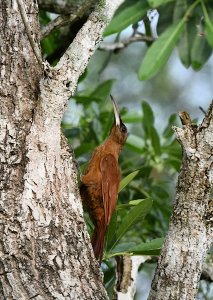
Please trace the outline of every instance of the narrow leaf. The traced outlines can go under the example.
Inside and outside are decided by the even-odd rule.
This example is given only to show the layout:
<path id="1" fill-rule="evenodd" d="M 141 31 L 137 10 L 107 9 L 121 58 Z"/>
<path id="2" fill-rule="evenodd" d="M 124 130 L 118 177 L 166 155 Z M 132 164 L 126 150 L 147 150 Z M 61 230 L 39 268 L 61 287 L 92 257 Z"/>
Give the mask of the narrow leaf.
<path id="1" fill-rule="evenodd" d="M 75 149 L 75 155 L 78 157 L 86 153 L 93 151 L 95 146 L 94 143 L 95 142 L 88 143 L 84 142 L 86 143 L 83 143 L 78 147 Z"/>
<path id="2" fill-rule="evenodd" d="M 78 83 L 82 82 L 87 76 L 88 74 L 88 69 L 86 68 L 85 70 L 80 76 L 78 80 Z"/>
<path id="3" fill-rule="evenodd" d="M 196 32 L 196 27 L 193 21 L 191 20 L 195 19 L 191 16 L 184 25 L 184 29 L 177 44 L 178 52 L 181 61 L 186 68 L 188 68 L 191 64 L 190 54 L 191 44 L 191 36 L 193 36 Z M 184 15 L 187 10 L 188 6 L 187 0 L 177 0 L 175 3 L 174 11 L 173 16 L 173 21 L 174 23 L 179 21 Z M 194 34 L 192 35 L 192 28 L 195 30 Z"/>
<path id="4" fill-rule="evenodd" d="M 124 178 L 121 180 L 119 188 L 119 192 L 124 189 L 124 187 L 128 185 L 130 181 L 131 182 L 134 178 L 137 174 L 138 174 L 140 170 L 137 170 L 129 174 Z"/>
<path id="5" fill-rule="evenodd" d="M 165 153 L 169 154 L 169 156 L 176 157 L 178 159 L 182 158 L 181 157 L 181 149 L 180 144 L 176 141 L 178 140 L 173 140 L 170 144 L 163 147 L 162 148 L 162 152 Z"/>
<path id="6" fill-rule="evenodd" d="M 179 21 L 184 15 L 187 10 L 187 0 L 176 0 L 174 4 L 173 15 L 173 21 L 174 23 Z"/>
<path id="7" fill-rule="evenodd" d="M 129 134 L 125 145 L 132 150 L 137 153 L 141 154 L 142 150 L 144 146 L 144 140 L 142 140 L 142 138 L 132 134 Z"/>
<path id="8" fill-rule="evenodd" d="M 114 33 L 122 31 L 124 29 L 130 25 L 135 23 L 142 19 L 146 13 L 148 6 L 146 2 L 147 1 L 138 1 L 132 5 L 125 8 L 117 14 L 114 17 L 110 23 L 107 27 L 104 33 L 104 36 L 110 35 Z"/>
<path id="9" fill-rule="evenodd" d="M 178 172 L 180 170 L 180 166 L 181 164 L 180 160 L 174 157 L 172 158 L 170 158 L 166 160 L 166 164 L 171 166 Z"/>
<path id="10" fill-rule="evenodd" d="M 157 238 L 148 242 L 139 244 L 139 245 L 133 247 L 128 249 L 128 251 L 136 255 L 157 255 L 159 254 L 163 243 L 165 239 L 166 238 Z"/>
<path id="11" fill-rule="evenodd" d="M 148 102 L 144 101 L 142 102 L 143 118 L 143 124 L 144 124 L 146 128 L 148 128 L 154 124 L 154 115 L 151 107 Z"/>
<path id="12" fill-rule="evenodd" d="M 148 0 L 149 5 L 152 7 L 157 7 L 161 5 L 166 4 L 166 3 L 174 1 L 175 0 Z"/>
<path id="13" fill-rule="evenodd" d="M 183 65 L 187 68 L 189 68 L 191 64 L 190 54 L 190 50 L 191 46 L 189 42 L 189 38 L 188 23 L 184 24 L 184 30 L 181 36 L 177 46 L 178 46 L 178 53 L 181 61 Z"/>
<path id="14" fill-rule="evenodd" d="M 209 20 L 211 19 L 207 19 L 205 20 L 206 22 L 205 27 L 206 37 L 207 35 L 207 40 L 210 46 L 213 48 L 213 23 Z"/>
<path id="15" fill-rule="evenodd" d="M 126 253 L 130 252 L 129 249 L 134 248 L 136 246 L 135 243 L 136 242 L 131 242 L 127 243 L 123 243 L 119 244 L 113 249 L 112 253 L 121 253 L 125 252 Z"/>
<path id="16" fill-rule="evenodd" d="M 141 114 L 138 114 L 134 113 L 134 114 L 129 113 L 123 116 L 122 117 L 123 122 L 126 123 L 137 123 L 141 122 L 142 118 Z"/>
<path id="17" fill-rule="evenodd" d="M 100 98 L 98 98 L 86 95 L 85 96 L 83 95 L 74 95 L 73 97 L 76 101 L 76 103 L 81 104 L 81 103 L 87 105 L 91 103 L 92 102 L 99 102 L 100 100 Z"/>
<path id="18" fill-rule="evenodd" d="M 172 125 L 176 125 L 177 116 L 176 114 L 172 114 L 169 118 L 168 124 L 165 129 L 163 133 L 163 137 L 168 138 L 174 135 L 174 131 L 172 129 Z"/>
<path id="19" fill-rule="evenodd" d="M 118 213 L 117 212 L 117 208 L 114 212 L 110 221 L 110 223 L 107 229 L 106 239 L 105 240 L 106 250 L 108 250 L 115 241 L 116 237 L 115 234 L 117 227 L 117 217 Z"/>
<path id="20" fill-rule="evenodd" d="M 138 199 L 136 200 L 132 200 L 125 204 L 116 205 L 118 206 L 116 208 L 117 210 L 130 207 L 133 207 L 137 205 L 142 201 L 145 199 Z"/>
<path id="21" fill-rule="evenodd" d="M 112 249 L 117 245 L 120 240 L 129 229 L 133 226 L 140 221 L 142 221 L 146 215 L 150 210 L 152 206 L 152 199 L 148 198 L 142 201 L 137 205 L 129 211 L 129 212 L 123 220 L 121 225 L 118 228 L 115 234 L 116 236 L 115 242 L 114 243 L 111 248 Z"/>
<path id="22" fill-rule="evenodd" d="M 133 200 L 129 201 L 129 204 L 133 206 L 137 205 L 142 201 L 144 200 L 142 199 L 136 199 L 138 200 Z"/>
<path id="23" fill-rule="evenodd" d="M 152 146 L 156 155 L 160 155 L 161 154 L 161 150 L 160 139 L 158 134 L 154 126 L 153 125 L 150 129 L 150 134 Z"/>
<path id="24" fill-rule="evenodd" d="M 148 50 L 143 60 L 139 70 L 139 78 L 142 80 L 147 80 L 153 77 L 167 61 L 171 53 L 174 48 L 177 41 L 184 27 L 184 20 L 182 19 L 179 23 L 172 26 L 165 31 L 159 38 L 159 39 L 154 42 Z"/>
<path id="25" fill-rule="evenodd" d="M 202 8 L 204 13 L 205 19 L 205 31 L 207 39 L 208 42 L 211 47 L 213 47 L 213 24 L 210 18 L 205 5 L 203 1 L 201 1 Z M 210 13 L 211 18 L 213 14 L 212 10 L 210 12 Z M 210 7 L 209 6 L 209 9 L 212 9 Z"/>
<path id="26" fill-rule="evenodd" d="M 100 98 L 102 99 L 106 99 L 109 95 L 111 91 L 112 87 L 113 84 L 115 80 L 113 79 L 109 79 L 111 80 L 107 80 L 101 83 L 90 95 L 91 97 L 95 97 L 96 99 Z"/>
<path id="27" fill-rule="evenodd" d="M 143 243 L 140 244 L 136 246 L 132 246 L 131 244 L 133 243 L 126 243 L 120 244 L 114 248 L 112 252 L 108 255 L 107 254 L 107 258 L 109 258 L 113 256 L 124 255 L 155 255 L 155 256 L 160 254 L 160 251 L 162 246 L 165 239 L 166 238 L 157 238 L 150 241 Z"/>
<path id="28" fill-rule="evenodd" d="M 205 37 L 205 36 L 197 34 L 197 35 L 192 46 L 191 53 L 191 57 L 192 65 L 193 69 L 197 71 L 201 69 L 204 64 L 209 58 L 211 56 L 212 50 L 207 41 Z"/>

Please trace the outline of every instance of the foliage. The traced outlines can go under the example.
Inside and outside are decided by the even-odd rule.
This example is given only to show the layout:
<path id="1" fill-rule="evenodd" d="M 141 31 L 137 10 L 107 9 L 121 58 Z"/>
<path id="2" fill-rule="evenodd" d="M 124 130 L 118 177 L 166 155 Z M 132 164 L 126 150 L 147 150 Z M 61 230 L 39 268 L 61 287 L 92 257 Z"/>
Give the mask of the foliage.
<path id="1" fill-rule="evenodd" d="M 132 1 L 126 0 L 118 9 L 105 31 L 104 36 L 115 34 L 119 34 L 129 26 L 137 27 L 138 22 L 142 20 L 146 20 L 146 14 L 149 9 L 156 8 L 160 14 L 159 23 L 157 29 L 159 33 L 159 38 L 152 43 L 146 43 L 149 47 L 145 55 L 142 59 L 138 72 L 140 80 L 147 80 L 156 75 L 165 64 L 169 58 L 175 46 L 177 46 L 180 59 L 183 65 L 187 68 L 191 67 L 196 71 L 200 70 L 212 54 L 213 40 L 213 24 L 212 20 L 213 14 L 213 2 L 210 0 L 198 0 L 194 1 L 188 0 L 149 0 L 145 1 L 139 0 Z M 57 53 L 57 48 L 61 42 L 59 30 L 57 30 L 42 41 L 42 47 L 46 55 L 52 55 L 54 51 Z M 50 19 L 49 14 L 45 12 L 40 12 L 40 21 L 42 25 L 46 25 Z M 147 30 L 146 34 L 150 33 L 146 25 Z"/>
<path id="2" fill-rule="evenodd" d="M 213 12 L 213 8 L 212 1 L 205 1 L 199 0 L 195 1 L 179 0 L 175 1 L 169 0 L 152 0 L 146 1 L 138 0 L 136 1 L 125 1 L 123 5 L 118 10 L 105 32 L 105 35 L 109 35 L 113 33 L 119 33 L 127 27 L 136 23 L 145 18 L 147 10 L 151 8 L 157 8 L 160 14 L 158 29 L 160 35 L 158 39 L 152 43 L 142 60 L 139 70 L 139 78 L 142 80 L 146 80 L 152 78 L 162 67 L 167 61 L 176 45 L 177 45 L 180 59 L 184 66 L 187 68 L 191 66 L 195 70 L 199 70 L 203 66 L 210 56 L 212 52 L 213 42 L 213 24 L 212 20 Z"/>

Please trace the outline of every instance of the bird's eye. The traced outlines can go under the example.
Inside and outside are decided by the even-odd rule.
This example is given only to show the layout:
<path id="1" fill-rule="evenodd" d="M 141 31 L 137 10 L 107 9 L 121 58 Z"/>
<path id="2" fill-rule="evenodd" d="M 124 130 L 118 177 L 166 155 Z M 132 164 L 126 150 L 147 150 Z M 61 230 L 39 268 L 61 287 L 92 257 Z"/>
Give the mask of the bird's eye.
<path id="1" fill-rule="evenodd" d="M 127 129 L 125 125 L 123 123 L 121 126 L 121 130 L 123 133 L 128 131 L 127 130 Z"/>

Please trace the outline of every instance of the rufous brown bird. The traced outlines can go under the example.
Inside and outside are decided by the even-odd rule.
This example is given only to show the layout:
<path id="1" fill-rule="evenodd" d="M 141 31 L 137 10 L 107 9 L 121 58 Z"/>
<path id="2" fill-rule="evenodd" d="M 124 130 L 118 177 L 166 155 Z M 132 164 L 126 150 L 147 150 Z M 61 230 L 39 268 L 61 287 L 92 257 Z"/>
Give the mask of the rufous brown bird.
<path id="1" fill-rule="evenodd" d="M 114 111 L 114 121 L 108 138 L 94 151 L 86 169 L 81 179 L 80 192 L 83 203 L 86 207 L 93 222 L 95 227 L 91 240 L 94 252 L 96 258 L 101 262 L 103 254 L 105 233 L 108 225 L 109 225 L 111 218 L 116 206 L 121 172 L 118 163 L 119 155 L 127 137 L 127 128 L 123 123 L 120 116 L 117 104 L 111 95 Z"/>

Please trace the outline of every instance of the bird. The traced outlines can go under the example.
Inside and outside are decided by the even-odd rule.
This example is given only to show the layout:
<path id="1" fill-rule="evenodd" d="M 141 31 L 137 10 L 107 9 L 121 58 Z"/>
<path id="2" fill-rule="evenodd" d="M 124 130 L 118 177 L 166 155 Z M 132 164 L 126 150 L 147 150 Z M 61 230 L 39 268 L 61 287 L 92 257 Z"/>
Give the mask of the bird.
<path id="1" fill-rule="evenodd" d="M 106 231 L 109 224 L 117 203 L 118 191 L 121 177 L 121 173 L 118 161 L 119 155 L 127 138 L 128 133 L 127 128 L 121 119 L 117 103 L 111 95 L 110 96 L 112 101 L 114 112 L 114 120 L 109 135 L 103 143 L 95 149 L 81 178 L 80 189 L 80 194 L 82 199 L 83 205 L 87 210 L 94 225 L 94 229 L 91 240 L 92 245 L 95 257 L 101 263 L 103 257 L 104 243 Z"/>

